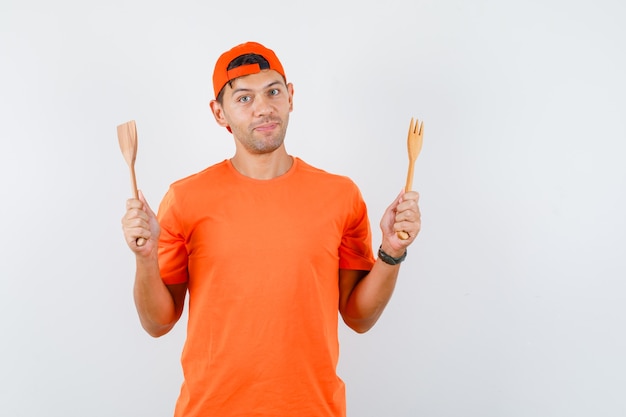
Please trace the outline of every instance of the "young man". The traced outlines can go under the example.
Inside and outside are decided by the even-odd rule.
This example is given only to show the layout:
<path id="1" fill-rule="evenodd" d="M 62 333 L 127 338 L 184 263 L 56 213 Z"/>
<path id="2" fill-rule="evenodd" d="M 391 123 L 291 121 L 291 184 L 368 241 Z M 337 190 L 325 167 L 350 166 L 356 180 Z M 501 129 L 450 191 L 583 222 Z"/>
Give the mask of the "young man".
<path id="1" fill-rule="evenodd" d="M 233 157 L 172 184 L 155 215 L 142 195 L 127 202 L 127 211 L 122 220 L 125 238 L 136 259 L 134 297 L 142 327 L 155 338 L 168 332 L 180 318 L 187 293 L 190 297 L 187 337 L 182 355 L 184 380 L 174 414 L 178 417 L 233 416 L 343 417 L 346 413 L 344 384 L 335 372 L 338 360 L 338 311 L 346 325 L 358 332 L 365 332 L 374 325 L 392 295 L 401 261 L 421 228 L 417 192 L 401 193 L 386 210 L 380 223 L 382 238 L 377 260 L 373 255 L 368 215 L 359 190 L 350 179 L 322 171 L 288 154 L 283 143 L 293 102 L 293 85 L 286 82 L 285 71 L 273 51 L 250 41 L 225 52 L 216 63 L 213 78 L 215 97 L 210 106 L 216 121 L 232 133 L 237 147 Z M 402 241 L 395 233 L 406 230 L 410 237 Z M 143 246 L 135 244 L 139 236 L 147 240 Z"/>

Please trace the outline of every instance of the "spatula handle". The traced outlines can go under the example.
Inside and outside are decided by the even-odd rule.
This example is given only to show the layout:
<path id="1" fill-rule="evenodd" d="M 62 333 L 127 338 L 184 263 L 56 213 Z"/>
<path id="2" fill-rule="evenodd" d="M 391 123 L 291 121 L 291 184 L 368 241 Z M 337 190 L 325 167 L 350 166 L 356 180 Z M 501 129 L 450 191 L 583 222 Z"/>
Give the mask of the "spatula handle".
<path id="1" fill-rule="evenodd" d="M 139 198 L 138 193 L 136 181 L 136 177 L 134 167 L 132 164 L 130 167 L 131 185 L 134 198 L 137 199 Z M 136 245 L 140 247 L 144 245 L 147 241 L 142 237 L 140 237 L 136 239 Z"/>

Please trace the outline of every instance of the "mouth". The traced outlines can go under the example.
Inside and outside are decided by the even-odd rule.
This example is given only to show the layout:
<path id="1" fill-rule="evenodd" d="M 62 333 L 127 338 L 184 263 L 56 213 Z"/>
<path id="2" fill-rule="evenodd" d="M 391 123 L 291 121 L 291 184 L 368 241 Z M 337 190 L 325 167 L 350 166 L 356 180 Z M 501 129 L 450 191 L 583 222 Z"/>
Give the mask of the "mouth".
<path id="1" fill-rule="evenodd" d="M 265 132 L 274 130 L 277 126 L 277 124 L 275 123 L 269 123 L 271 124 L 266 124 L 260 125 L 254 128 L 254 130 L 261 132 Z"/>
<path id="2" fill-rule="evenodd" d="M 276 121 L 267 121 L 269 122 L 264 122 L 257 125 L 253 127 L 253 130 L 260 132 L 269 132 L 274 130 L 278 127 L 279 123 Z"/>

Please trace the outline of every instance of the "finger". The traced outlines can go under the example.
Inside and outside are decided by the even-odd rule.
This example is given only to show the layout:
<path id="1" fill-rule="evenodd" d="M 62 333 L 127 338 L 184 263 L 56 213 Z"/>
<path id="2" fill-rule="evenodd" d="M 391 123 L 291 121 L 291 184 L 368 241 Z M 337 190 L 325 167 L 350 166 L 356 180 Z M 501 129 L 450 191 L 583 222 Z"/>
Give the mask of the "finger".
<path id="1" fill-rule="evenodd" d="M 419 230 L 421 223 L 421 219 L 417 218 L 418 219 L 408 219 L 395 222 L 393 226 L 394 231 L 405 231 L 410 233 L 413 235 L 414 234 L 410 232 L 415 232 Z"/>
<path id="2" fill-rule="evenodd" d="M 410 244 L 416 237 L 419 233 L 420 229 L 419 223 L 405 222 L 399 222 L 394 225 L 394 228 L 396 235 L 400 240 L 405 241 L 406 244 Z"/>
<path id="3" fill-rule="evenodd" d="M 394 219 L 396 222 L 405 221 L 414 221 L 419 219 L 421 215 L 419 207 L 415 204 L 403 204 L 397 207 L 399 208 L 396 210 Z"/>
<path id="4" fill-rule="evenodd" d="M 411 194 L 407 193 L 401 195 L 396 201 L 397 204 L 392 208 L 397 213 L 408 210 L 418 211 L 418 195 L 411 191 Z"/>
<path id="5" fill-rule="evenodd" d="M 395 232 L 405 232 L 398 234 L 399 239 L 405 240 L 409 238 L 409 236 L 416 236 L 420 229 L 421 220 L 421 216 L 418 209 L 411 209 L 409 210 L 398 211 L 396 214 L 394 223 L 393 227 Z"/>
<path id="6" fill-rule="evenodd" d="M 404 211 L 408 210 L 417 211 L 419 210 L 419 206 L 417 201 L 415 200 L 405 200 L 398 204 L 396 208 L 397 211 Z"/>
<path id="7" fill-rule="evenodd" d="M 394 217 L 392 229 L 398 239 L 404 242 L 403 245 L 408 245 L 414 240 L 420 229 L 421 216 L 418 203 L 419 199 L 419 193 L 412 191 L 404 192 L 404 189 L 395 201 L 388 209 L 393 211 Z"/>
<path id="8" fill-rule="evenodd" d="M 125 213 L 121 221 L 130 225 L 133 225 L 136 219 L 141 219 L 147 223 L 149 219 L 148 215 L 142 207 L 135 207 L 133 208 L 129 208 Z"/>
<path id="9" fill-rule="evenodd" d="M 419 198 L 420 196 L 418 192 L 414 191 L 409 191 L 402 194 L 402 201 L 406 201 L 408 200 L 412 201 L 419 202 Z"/>
<path id="10" fill-rule="evenodd" d="M 125 224 L 123 228 L 125 239 L 130 246 L 143 246 L 147 240 L 149 240 L 151 236 L 151 232 L 148 226 L 148 223 L 139 219 L 134 219 L 138 222 L 133 223 L 129 223 Z"/>
<path id="11" fill-rule="evenodd" d="M 400 210 L 404 209 L 408 207 L 417 207 L 419 203 L 420 196 L 418 192 L 414 191 L 410 191 L 403 194 L 402 194 L 400 203 L 398 209 Z"/>
<path id="12" fill-rule="evenodd" d="M 144 204 L 141 200 L 133 198 L 131 198 L 126 201 L 126 208 L 127 210 L 132 209 L 142 209 L 142 208 Z"/>
<path id="13" fill-rule="evenodd" d="M 410 222 L 408 223 L 420 221 L 419 220 L 420 216 L 418 212 L 417 211 L 409 210 L 404 210 L 406 211 L 399 212 L 396 214 L 395 219 L 395 223 L 406 222 Z"/>

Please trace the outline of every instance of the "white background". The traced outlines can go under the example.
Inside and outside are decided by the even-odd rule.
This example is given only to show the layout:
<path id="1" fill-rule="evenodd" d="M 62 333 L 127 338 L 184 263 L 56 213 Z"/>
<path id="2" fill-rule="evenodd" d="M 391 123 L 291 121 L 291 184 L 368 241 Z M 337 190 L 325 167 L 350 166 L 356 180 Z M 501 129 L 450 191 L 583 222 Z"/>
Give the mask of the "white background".
<path id="1" fill-rule="evenodd" d="M 347 384 L 349 416 L 501 417 L 506 416 L 626 416 L 626 163 L 626 6 L 619 0 L 573 1 L 389 1 L 240 2 L 109 0 L 105 2 L 1 0 L 0 11 L 0 175 L 2 187 L 0 258 L 0 416 L 171 416 L 181 381 L 179 358 L 185 332 L 185 319 L 168 335 L 154 340 L 141 330 L 132 301 L 133 257 L 123 241 L 120 222 L 130 190 L 128 170 L 117 144 L 116 125 L 135 118 L 139 132 L 138 183 L 155 208 L 171 182 L 231 156 L 234 149 L 231 135 L 215 124 L 207 105 L 212 98 L 211 73 L 218 54 L 238 43 L 254 39 L 276 50 L 295 89 L 295 106 L 286 143 L 289 152 L 327 170 L 352 177 L 361 188 L 369 208 L 377 245 L 379 216 L 403 186 L 406 173 L 406 133 L 411 116 L 425 121 L 424 147 L 417 163 L 414 185 L 421 194 L 423 231 L 410 250 L 394 297 L 375 329 L 362 336 L 341 328 L 342 353 L 339 371 Z"/>

